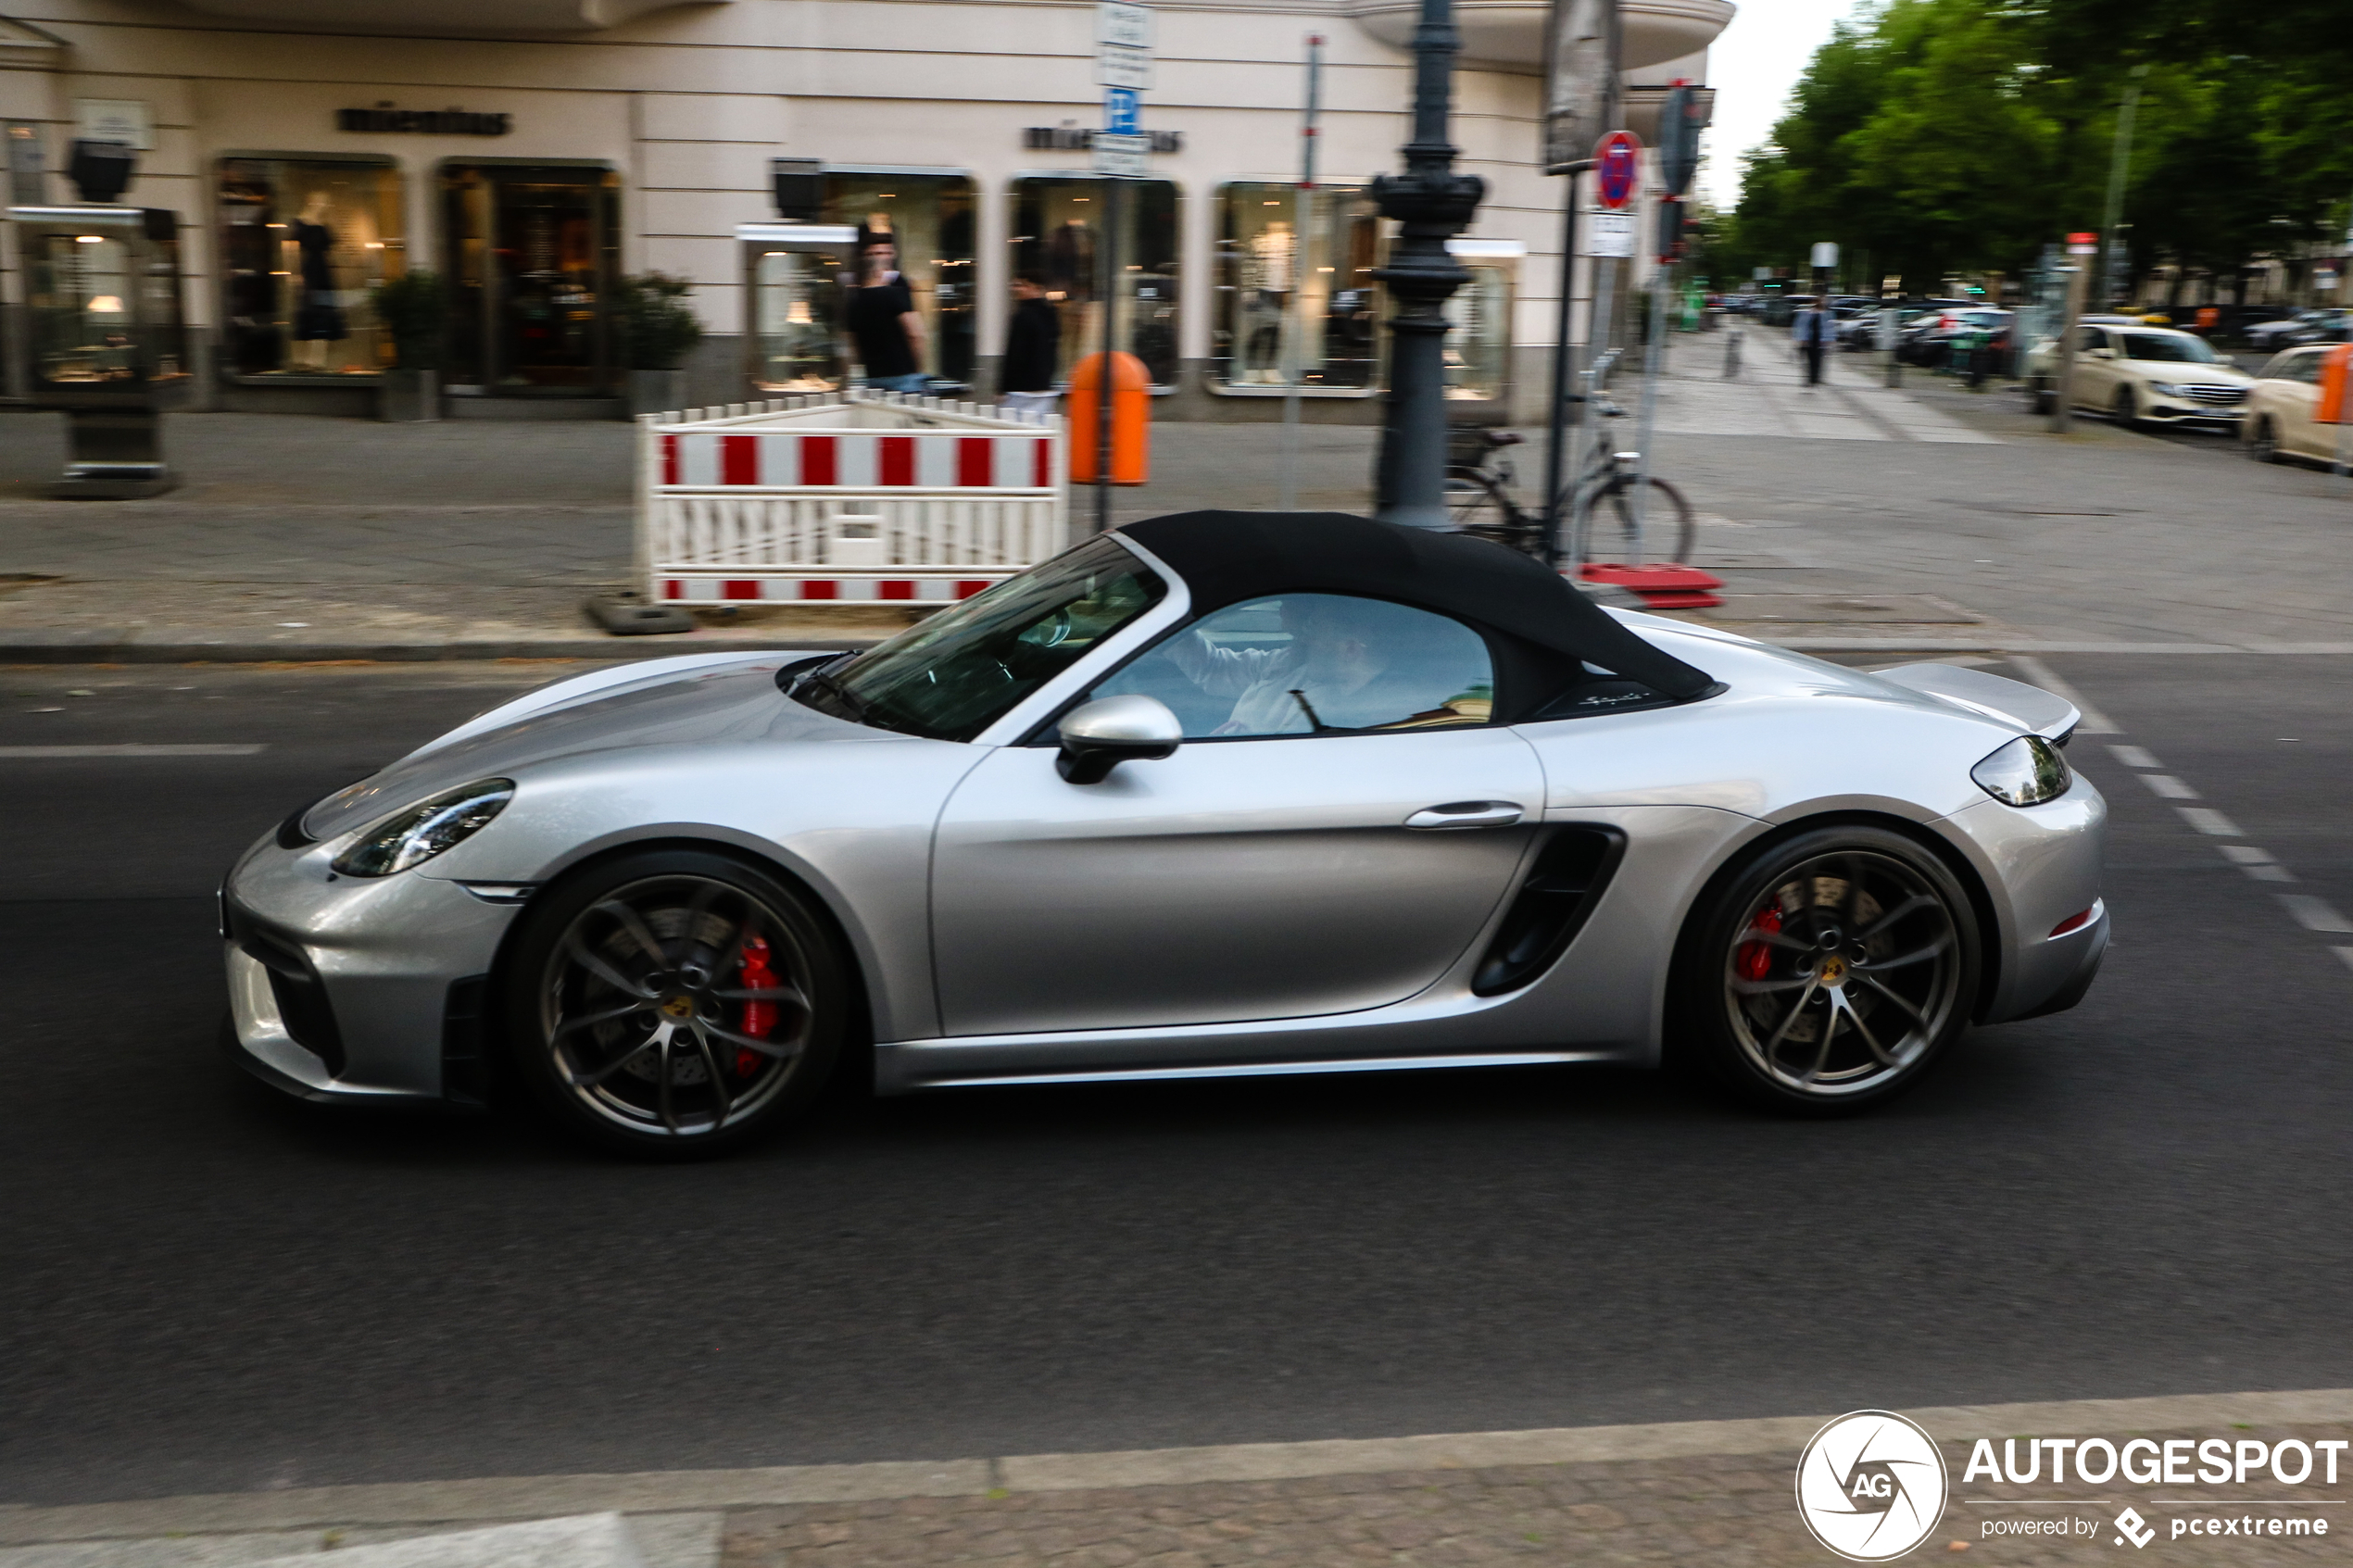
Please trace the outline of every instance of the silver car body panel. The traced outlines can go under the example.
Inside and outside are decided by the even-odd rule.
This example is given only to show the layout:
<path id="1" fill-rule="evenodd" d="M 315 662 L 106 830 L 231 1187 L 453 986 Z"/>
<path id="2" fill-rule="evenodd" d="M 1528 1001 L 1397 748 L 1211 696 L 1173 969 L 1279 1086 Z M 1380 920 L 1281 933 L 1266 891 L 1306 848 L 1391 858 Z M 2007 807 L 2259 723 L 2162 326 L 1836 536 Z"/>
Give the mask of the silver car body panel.
<path id="1" fill-rule="evenodd" d="M 231 945 L 232 1010 L 240 1045 L 257 1072 L 313 1098 L 437 1097 L 450 985 L 489 972 L 532 892 L 593 857 L 635 845 L 702 844 L 758 858 L 805 885 L 838 923 L 869 999 L 882 1090 L 1051 1078 L 1185 1075 L 1569 1060 L 1656 1060 L 1675 937 L 1711 877 L 1765 834 L 1832 813 L 1908 822 L 1982 884 L 1992 981 L 1981 1021 L 2027 1016 L 2080 984 L 2108 936 L 2097 876 L 2106 803 L 2081 779 L 2061 799 L 2022 811 L 1993 801 L 1968 778 L 1976 762 L 2021 733 L 2062 734 L 2072 711 L 2047 693 L 1978 672 L 1919 665 L 1873 677 L 1710 629 L 1634 613 L 1618 618 L 1729 688 L 1699 703 L 1490 729 L 1189 743 L 1166 759 L 1124 762 L 1103 785 L 1065 784 L 1039 736 L 1111 670 L 1192 615 L 1183 583 L 1163 566 L 1168 596 L 966 744 L 926 740 L 831 719 L 776 691 L 784 652 L 700 654 L 574 677 L 482 715 L 307 812 L 308 846 L 262 839 L 238 862 L 225 891 L 247 918 L 308 953 L 333 1003 L 346 1059 L 339 1077 L 291 1039 L 256 961 Z M 1623 855 L 1563 959 L 1517 990 L 1481 997 L 1471 982 L 1541 835 L 1577 825 L 1624 834 Z M 489 776 L 514 780 L 515 797 L 490 826 L 413 871 L 380 880 L 334 876 L 331 861 L 369 829 L 422 798 Z M 1417 810 L 1478 801 L 1495 825 L 1423 833 L 1403 824 Z M 2045 935 L 2088 908 L 2095 917 L 2057 937 Z"/>

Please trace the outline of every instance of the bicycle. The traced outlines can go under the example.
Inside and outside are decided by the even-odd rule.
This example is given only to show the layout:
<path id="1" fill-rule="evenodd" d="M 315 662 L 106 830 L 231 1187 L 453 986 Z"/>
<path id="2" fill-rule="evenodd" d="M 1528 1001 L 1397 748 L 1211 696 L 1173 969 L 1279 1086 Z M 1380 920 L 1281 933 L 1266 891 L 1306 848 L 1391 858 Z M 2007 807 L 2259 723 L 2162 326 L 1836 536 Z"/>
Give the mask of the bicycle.
<path id="1" fill-rule="evenodd" d="M 1689 502 L 1675 485 L 1653 474 L 1645 480 L 1639 471 L 1640 453 L 1617 450 L 1604 427 L 1591 460 L 1562 490 L 1562 516 L 1586 519 L 1577 566 L 1596 560 L 1595 542 L 1610 534 L 1604 519 L 1615 520 L 1619 562 L 1632 558 L 1637 541 L 1635 497 L 1642 485 L 1649 490 L 1643 558 L 1659 563 L 1687 564 L 1695 542 L 1695 518 Z M 1459 428 L 1450 431 L 1447 475 L 1449 514 L 1456 530 L 1498 541 L 1554 565 L 1561 554 L 1547 534 L 1542 509 L 1521 508 L 1513 493 L 1514 469 L 1497 454 L 1524 441 L 1516 433 Z M 1625 410 L 1597 386 L 1617 356 L 1604 356 L 1586 376 L 1594 388 L 1579 398 L 1605 422 L 1626 418 Z M 1672 542 L 1669 551 L 1648 546 L 1650 537 Z"/>

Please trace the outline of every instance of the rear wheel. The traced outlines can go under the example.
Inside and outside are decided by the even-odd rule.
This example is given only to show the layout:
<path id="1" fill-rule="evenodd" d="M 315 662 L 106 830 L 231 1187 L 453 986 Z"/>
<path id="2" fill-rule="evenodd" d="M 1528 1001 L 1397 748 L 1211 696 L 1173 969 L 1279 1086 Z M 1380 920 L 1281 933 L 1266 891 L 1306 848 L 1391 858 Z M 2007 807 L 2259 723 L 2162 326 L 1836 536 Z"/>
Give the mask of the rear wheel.
<path id="1" fill-rule="evenodd" d="M 2030 412 L 2039 416 L 2051 413 L 2055 404 L 2055 394 L 2046 377 L 2033 376 L 2027 383 L 2027 396 Z"/>
<path id="2" fill-rule="evenodd" d="M 1695 515 L 1680 490 L 1655 475 L 1644 481 L 1622 474 L 1605 484 L 1589 515 L 1587 558 L 1629 562 L 1633 559 L 1637 535 L 1635 498 L 1643 485 L 1648 488 L 1648 505 L 1640 531 L 1642 559 L 1653 563 L 1688 563 L 1695 543 Z M 1606 558 L 1599 553 L 1604 548 L 1614 548 L 1619 553 Z"/>
<path id="3" fill-rule="evenodd" d="M 1878 1104 L 1911 1086 L 1965 1029 L 1979 974 L 1979 935 L 1969 901 L 1950 871 L 1923 847 L 1892 831 L 1853 824 L 1811 831 L 1769 847 L 1718 885 L 1690 920 L 1679 947 L 1673 991 L 1674 1050 L 1718 1082 L 1756 1104 L 1795 1114 L 1839 1114 Z"/>
<path id="4" fill-rule="evenodd" d="M 671 850 L 630 854 L 591 868 L 549 890 L 530 910 L 507 970 L 503 1033 L 514 1068 L 541 1107 L 571 1132 L 609 1148 L 657 1159 L 693 1159 L 733 1149 L 785 1122 L 818 1092 L 838 1056 L 847 1008 L 847 975 L 825 928 L 796 892 L 759 868 L 713 851 Z"/>

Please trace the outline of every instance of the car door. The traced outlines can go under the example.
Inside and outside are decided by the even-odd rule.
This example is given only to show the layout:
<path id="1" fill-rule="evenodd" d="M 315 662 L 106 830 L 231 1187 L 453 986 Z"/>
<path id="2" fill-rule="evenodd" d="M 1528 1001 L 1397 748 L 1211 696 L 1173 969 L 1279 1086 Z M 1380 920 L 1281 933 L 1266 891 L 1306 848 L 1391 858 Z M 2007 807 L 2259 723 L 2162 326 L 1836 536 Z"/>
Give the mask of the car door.
<path id="1" fill-rule="evenodd" d="M 2335 431 L 2334 426 L 2323 426 L 2317 421 L 2321 379 L 2326 350 L 2308 349 L 2293 353 L 2278 372 L 2270 402 L 2276 410 L 2282 447 L 2301 456 L 2324 458 L 2333 455 Z"/>
<path id="2" fill-rule="evenodd" d="M 2105 410 L 2112 397 L 2116 376 L 2114 355 L 2118 350 L 2110 335 L 2095 327 L 2078 327 L 2075 349 L 2076 358 L 2072 393 L 2076 407 Z M 2095 350 L 2107 350 L 2106 355 L 2095 354 Z"/>
<path id="3" fill-rule="evenodd" d="M 1074 786 L 1058 774 L 1052 744 L 1004 746 L 975 768 L 947 803 L 936 836 L 932 917 L 944 1031 L 949 1036 L 1213 1023 L 1318 1016 L 1384 1006 L 1425 990 L 1462 956 L 1514 884 L 1542 805 L 1542 773 L 1532 748 L 1512 731 L 1489 725 L 1493 680 L 1485 645 L 1467 626 L 1425 610 L 1342 596 L 1294 595 L 1227 608 L 1173 634 L 1094 687 L 1089 696 L 1148 695 L 1168 702 L 1188 737 L 1169 758 L 1121 763 L 1102 784 Z"/>

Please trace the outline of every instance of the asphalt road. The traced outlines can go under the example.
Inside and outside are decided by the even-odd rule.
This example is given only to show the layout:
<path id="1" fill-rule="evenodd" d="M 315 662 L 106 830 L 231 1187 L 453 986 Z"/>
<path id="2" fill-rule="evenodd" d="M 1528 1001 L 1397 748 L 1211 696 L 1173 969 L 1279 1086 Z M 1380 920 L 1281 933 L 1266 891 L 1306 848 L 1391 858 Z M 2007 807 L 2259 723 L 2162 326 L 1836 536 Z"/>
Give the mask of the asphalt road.
<path id="1" fill-rule="evenodd" d="M 878 1103 L 846 1094 L 801 1135 L 726 1163 L 666 1170 L 610 1162 L 553 1141 L 526 1121 L 326 1113 L 251 1086 L 213 1050 L 222 1002 L 210 893 L 229 857 L 295 803 L 367 770 L 545 669 L 0 671 L 0 746 L 183 742 L 261 745 L 250 755 L 180 759 L 0 758 L 0 927 L 12 1000 L 0 1139 L 0 1501 L 39 1503 L 372 1480 L 789 1463 L 1794 1413 L 1847 1408 L 2353 1385 L 2347 1126 L 2353 1118 L 2353 938 L 2299 925 L 2283 891 L 2353 910 L 2353 659 L 2213 656 L 2050 659 L 2128 734 L 2079 739 L 2073 756 L 2114 801 L 2115 954 L 2087 1004 L 2070 1014 L 1976 1035 L 1915 1096 L 1867 1120 L 1796 1125 L 1689 1100 L 1645 1074 L 1576 1070 L 952 1094 Z M 2137 744 L 2302 881 L 2252 881 L 2104 747 Z"/>

